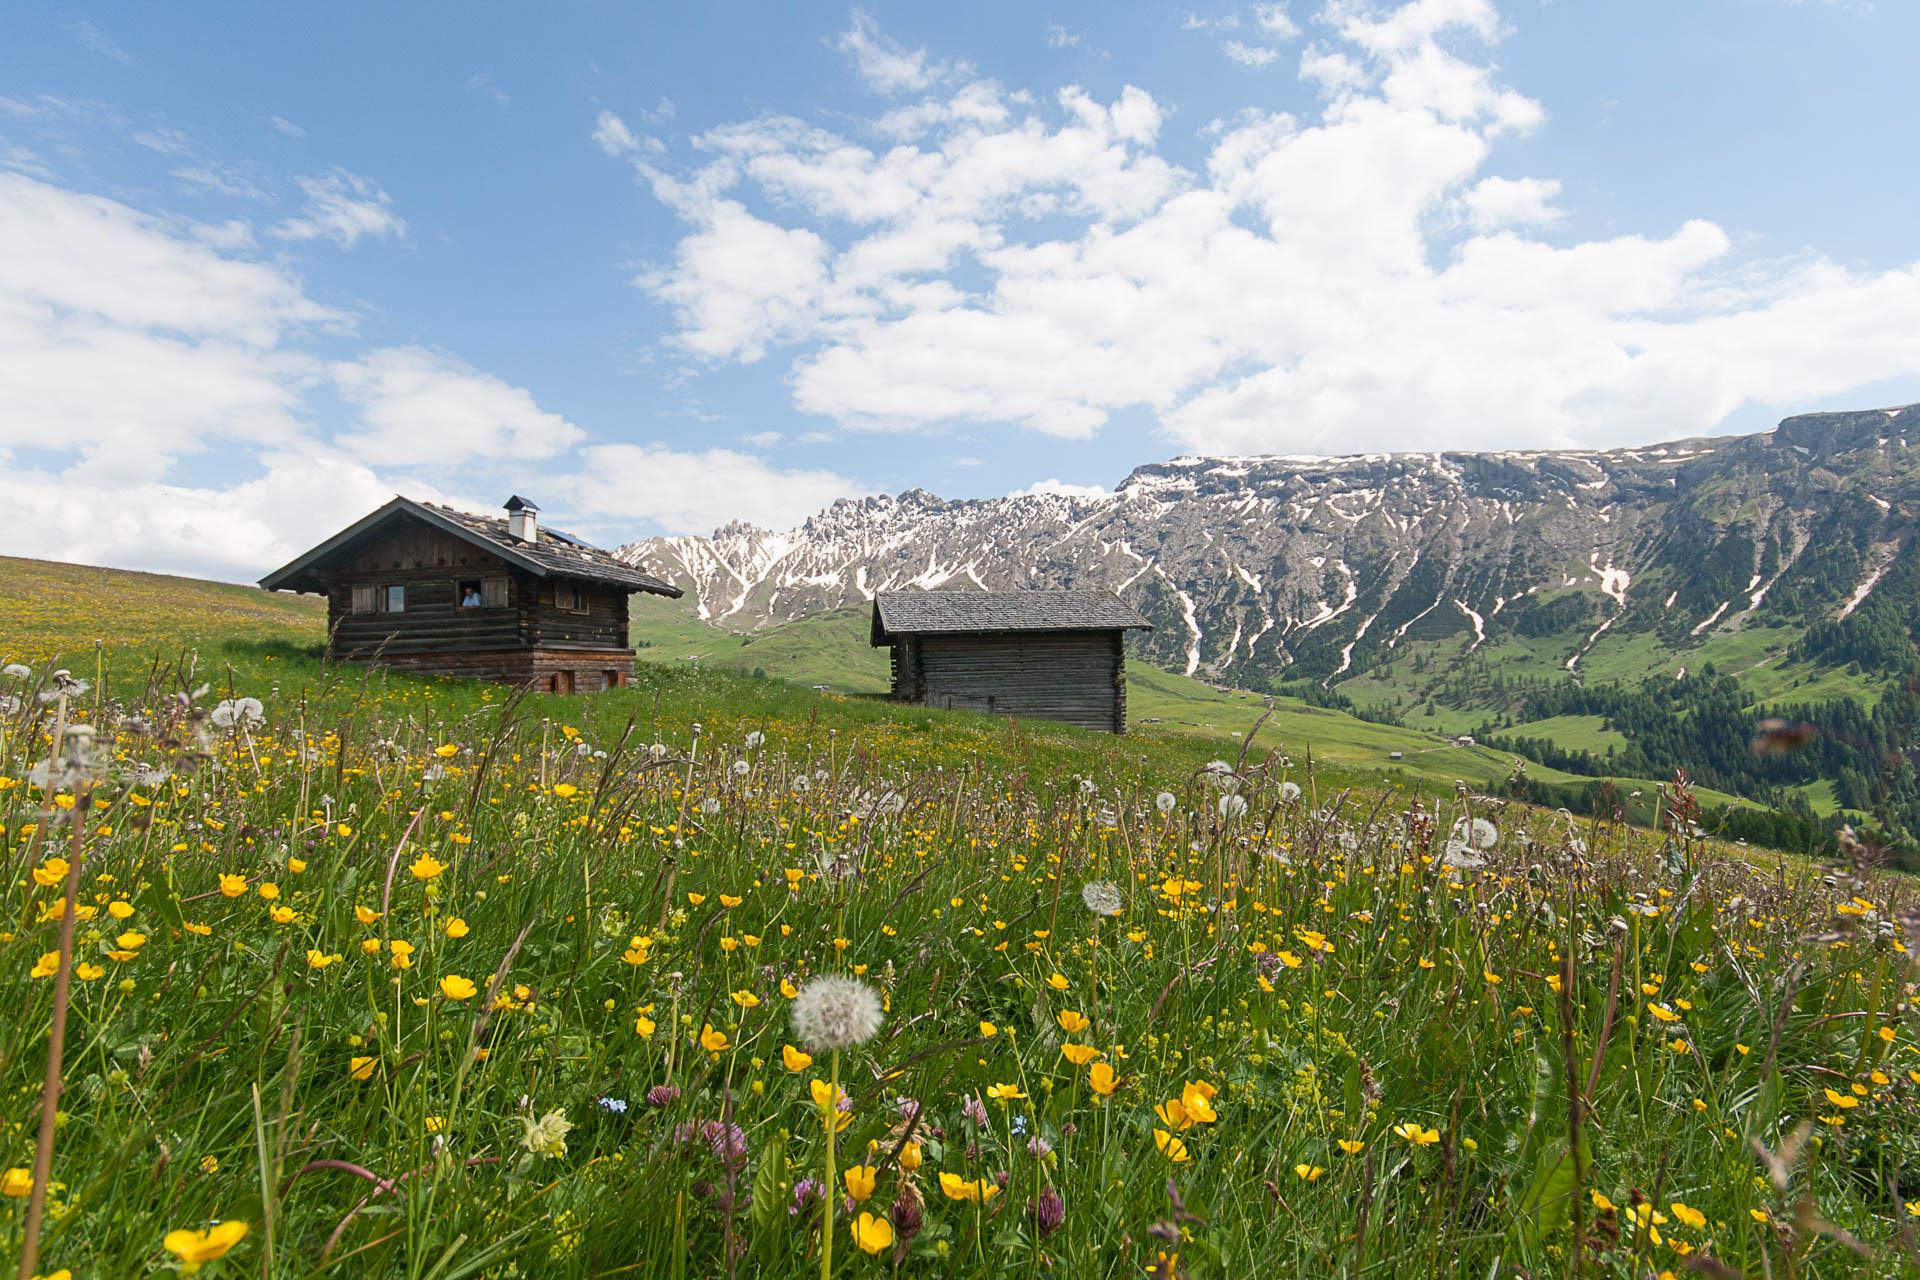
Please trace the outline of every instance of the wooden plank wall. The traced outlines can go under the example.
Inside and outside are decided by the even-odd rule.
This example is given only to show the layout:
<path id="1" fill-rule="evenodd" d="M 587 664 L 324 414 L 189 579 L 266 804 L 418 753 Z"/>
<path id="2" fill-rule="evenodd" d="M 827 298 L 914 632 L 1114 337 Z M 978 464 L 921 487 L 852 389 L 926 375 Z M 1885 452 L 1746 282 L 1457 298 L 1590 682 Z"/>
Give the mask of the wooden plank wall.
<path id="1" fill-rule="evenodd" d="M 576 646 L 626 648 L 629 634 L 629 595 L 626 589 L 581 584 L 583 611 L 566 610 L 553 603 L 554 583 L 549 580 L 538 584 L 530 609 L 530 642 L 539 647 Z"/>
<path id="2" fill-rule="evenodd" d="M 910 666 L 917 667 L 918 690 L 912 699 L 939 708 L 979 710 L 993 714 L 1047 718 L 1106 732 L 1126 732 L 1124 663 L 1120 632 L 1028 633 L 916 637 Z"/>

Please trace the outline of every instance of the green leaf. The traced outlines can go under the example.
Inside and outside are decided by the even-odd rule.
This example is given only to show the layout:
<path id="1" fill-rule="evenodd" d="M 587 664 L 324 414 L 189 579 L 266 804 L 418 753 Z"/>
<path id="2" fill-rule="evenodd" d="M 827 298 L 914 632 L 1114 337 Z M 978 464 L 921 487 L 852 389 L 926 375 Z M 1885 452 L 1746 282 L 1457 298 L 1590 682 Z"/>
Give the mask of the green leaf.
<path id="1" fill-rule="evenodd" d="M 751 1219 L 757 1230 L 765 1231 L 777 1221 L 784 1208 L 782 1188 L 786 1182 L 785 1138 L 783 1134 L 770 1139 L 761 1150 L 752 1185 Z"/>

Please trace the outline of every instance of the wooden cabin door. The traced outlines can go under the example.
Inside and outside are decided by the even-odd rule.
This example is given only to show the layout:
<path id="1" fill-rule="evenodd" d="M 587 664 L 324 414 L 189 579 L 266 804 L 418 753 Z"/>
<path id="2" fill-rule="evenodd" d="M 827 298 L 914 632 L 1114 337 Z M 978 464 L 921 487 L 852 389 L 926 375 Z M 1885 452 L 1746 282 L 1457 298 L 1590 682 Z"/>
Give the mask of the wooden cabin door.
<path id="1" fill-rule="evenodd" d="M 552 679 L 552 692 L 570 694 L 574 692 L 574 673 L 570 670 L 561 670 L 553 672 Z"/>

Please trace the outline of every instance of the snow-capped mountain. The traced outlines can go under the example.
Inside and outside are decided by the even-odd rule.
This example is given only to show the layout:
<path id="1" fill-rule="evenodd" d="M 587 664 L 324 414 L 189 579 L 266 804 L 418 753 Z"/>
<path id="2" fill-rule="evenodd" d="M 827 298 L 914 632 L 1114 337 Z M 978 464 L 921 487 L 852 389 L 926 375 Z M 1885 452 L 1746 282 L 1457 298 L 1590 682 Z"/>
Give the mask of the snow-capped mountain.
<path id="1" fill-rule="evenodd" d="M 1847 615 L 1869 597 L 1910 539 L 1920 502 L 1920 407 L 1796 416 L 1765 433 L 1619 450 L 1187 458 L 1139 467 L 1110 495 L 1043 494 L 949 502 L 923 490 L 834 504 L 791 531 L 772 532 L 735 522 L 706 537 L 653 538 L 621 549 L 622 558 L 685 587 L 704 619 L 744 630 L 869 599 L 878 590 L 905 588 L 1106 587 L 1117 591 L 1156 623 L 1142 653 L 1166 666 L 1248 684 L 1280 675 L 1348 679 L 1404 646 L 1456 636 L 1469 651 L 1507 632 L 1558 639 L 1569 672 L 1608 630 L 1656 628 L 1666 643 L 1683 647 L 1720 629 L 1780 618 L 1799 623 Z"/>

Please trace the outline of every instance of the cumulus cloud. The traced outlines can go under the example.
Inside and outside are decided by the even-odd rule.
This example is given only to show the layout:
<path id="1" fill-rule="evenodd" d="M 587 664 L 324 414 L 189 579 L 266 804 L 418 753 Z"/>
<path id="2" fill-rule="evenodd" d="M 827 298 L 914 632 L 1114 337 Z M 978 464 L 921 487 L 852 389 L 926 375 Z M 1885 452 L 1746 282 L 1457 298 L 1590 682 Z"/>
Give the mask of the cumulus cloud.
<path id="1" fill-rule="evenodd" d="M 1095 484 L 1077 484 L 1050 477 L 1013 492 L 1008 497 L 1018 497 L 1040 495 L 1055 495 L 1080 498 L 1092 498 L 1108 496 L 1113 491 L 1107 487 Z"/>
<path id="2" fill-rule="evenodd" d="M 1236 40 L 1222 41 L 1221 51 L 1232 61 L 1242 66 L 1258 69 L 1275 62 L 1279 56 L 1277 51 L 1269 47 L 1252 45 Z"/>
<path id="3" fill-rule="evenodd" d="M 337 168 L 327 174 L 300 179 L 298 184 L 308 199 L 302 213 L 275 226 L 271 233 L 282 240 L 299 241 L 325 238 L 349 250 L 364 236 L 380 237 L 405 235 L 406 223 L 393 211 L 391 197 L 370 180 Z"/>
<path id="4" fill-rule="evenodd" d="M 660 443 L 591 445 L 581 450 L 583 470 L 561 484 L 573 510 L 625 519 L 647 518 L 673 533 L 706 533 L 731 520 L 746 517 L 765 528 L 792 528 L 837 498 L 861 496 L 866 490 L 851 480 L 824 469 L 782 470 L 753 455 L 721 447 L 685 452 Z"/>
<path id="5" fill-rule="evenodd" d="M 415 346 L 374 350 L 353 361 L 334 362 L 328 370 L 341 398 L 357 410 L 357 424 L 340 442 L 358 456 L 379 464 L 457 463 L 478 457 L 511 461 L 551 458 L 585 439 L 585 432 L 559 415 L 541 410 L 529 392 L 469 366 L 455 356 Z"/>
<path id="6" fill-rule="evenodd" d="M 599 113 L 592 136 L 593 141 L 597 144 L 610 156 L 619 156 L 639 149 L 639 139 L 618 115 L 610 111 L 604 110 Z"/>
<path id="7" fill-rule="evenodd" d="M 946 64 L 931 59 L 924 48 L 910 49 L 884 34 L 870 15 L 856 8 L 851 15 L 849 27 L 838 37 L 837 48 L 851 59 L 858 74 L 868 87 L 877 93 L 892 94 L 924 90 L 946 75 L 950 69 Z"/>
<path id="8" fill-rule="evenodd" d="M 598 456 L 583 428 L 540 406 L 532 393 L 442 351 L 417 346 L 381 347 L 323 361 L 315 352 L 355 341 L 352 317 L 313 300 L 283 265 L 246 258 L 254 238 L 242 219 L 212 225 L 162 217 L 20 174 L 0 174 L 0 504 L 12 513 L 4 553 L 250 580 L 399 493 L 485 510 L 512 486 L 562 499 L 549 508 L 564 518 L 567 493 L 589 492 L 601 522 L 637 533 L 655 513 L 678 528 L 769 508 L 785 517 L 860 487 L 822 470 L 786 472 L 746 453 L 679 454 L 663 444 Z M 500 491 L 473 499 L 471 488 L 497 485 Z"/>
<path id="9" fill-rule="evenodd" d="M 1493 55 L 1508 29 L 1491 0 L 1326 0 L 1296 65 L 1319 105 L 1299 115 L 1252 109 L 1207 127 L 1200 173 L 1169 162 L 1159 138 L 1166 108 L 1143 87 L 1104 102 L 1072 85 L 1046 99 L 959 72 L 938 80 L 927 52 L 880 44 L 871 22 L 856 14 L 857 41 L 894 59 L 868 81 L 889 100 L 868 120 L 828 129 L 777 114 L 712 129 L 695 139 L 703 160 L 685 172 L 638 160 L 656 195 L 687 224 L 671 259 L 636 280 L 676 313 L 676 343 L 706 362 L 786 360 L 795 406 L 858 430 L 932 431 L 967 425 L 1089 438 L 1121 411 L 1152 413 L 1177 448 L 1210 453 L 1569 444 L 1607 444 L 1708 431 L 1748 400 L 1768 405 L 1839 396 L 1870 381 L 1920 372 L 1920 267 L 1848 267 L 1811 252 L 1772 262 L 1735 250 L 1736 236 L 1702 219 L 1583 241 L 1567 240 L 1558 179 L 1501 172 L 1501 146 L 1548 124 L 1545 106 L 1501 81 Z M 1284 8 L 1252 8 L 1246 47 L 1267 48 L 1298 33 Z M 1238 10 L 1182 24 L 1221 34 Z"/>

